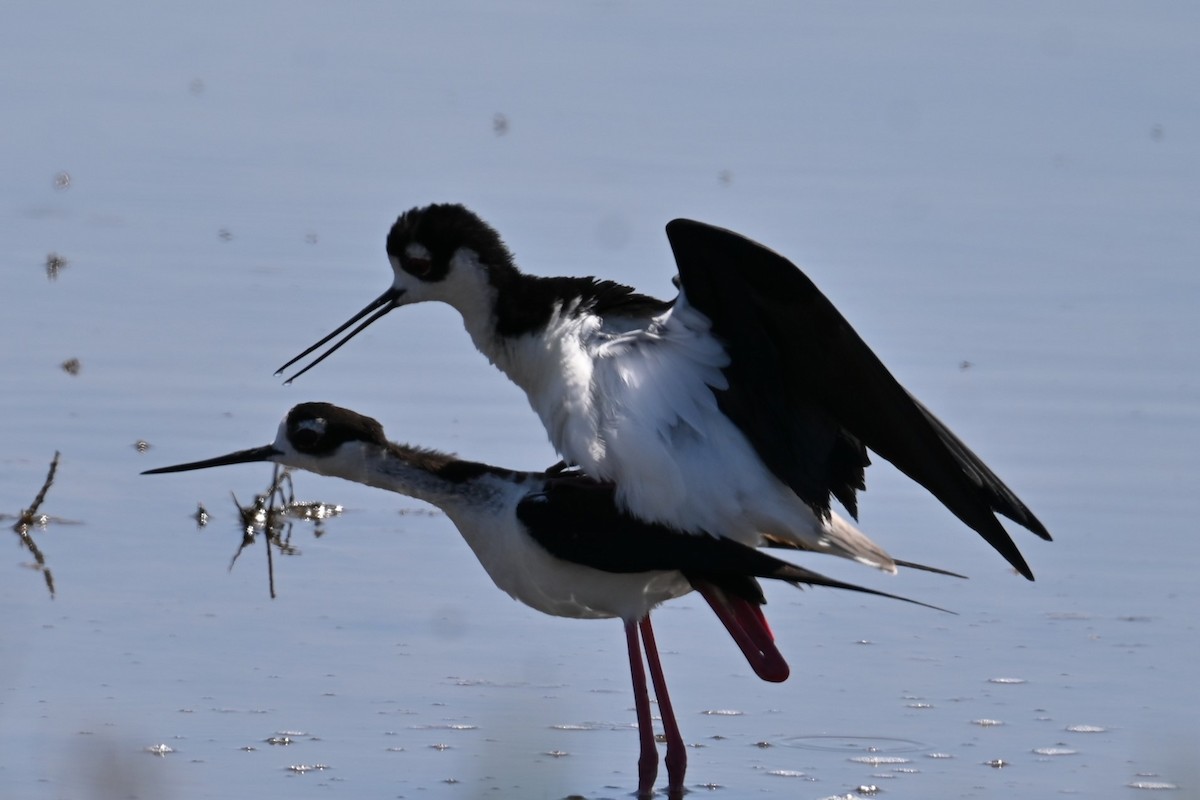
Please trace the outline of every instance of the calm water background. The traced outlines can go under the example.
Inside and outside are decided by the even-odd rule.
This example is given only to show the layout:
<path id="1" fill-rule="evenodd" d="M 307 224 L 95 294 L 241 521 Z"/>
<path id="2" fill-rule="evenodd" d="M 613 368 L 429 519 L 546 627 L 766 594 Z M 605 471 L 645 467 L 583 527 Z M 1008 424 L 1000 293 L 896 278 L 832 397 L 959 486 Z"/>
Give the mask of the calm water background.
<path id="1" fill-rule="evenodd" d="M 150 479 L 139 470 L 268 442 L 288 406 L 318 398 L 380 417 L 390 435 L 508 466 L 537 469 L 556 460 L 523 397 L 477 355 L 449 308 L 412 308 L 393 315 L 294 386 L 282 387 L 272 370 L 387 287 L 384 235 L 399 211 L 432 201 L 463 201 L 495 224 L 530 272 L 604 275 L 665 296 L 673 270 L 662 224 L 683 215 L 742 230 L 801 263 L 903 381 L 979 451 L 1052 528 L 1053 545 L 1015 532 L 1040 580 L 1029 585 L 914 485 L 877 465 L 863 503 L 862 526 L 896 555 L 969 573 L 969 582 L 908 573 L 893 579 L 822 560 L 815 568 L 951 608 L 957 617 L 876 599 L 772 586 L 769 612 L 794 676 L 780 687 L 757 682 L 704 605 L 686 597 L 657 613 L 660 644 L 692 760 L 688 785 L 719 797 L 830 797 L 875 784 L 889 797 L 1200 797 L 1196 520 L 1200 400 L 1200 9 L 1190 3 L 861 5 L 581 4 L 209 4 L 170 12 L 151 5 L 9 3 L 0 11 L 1 277 L 0 512 L 15 514 L 33 498 L 55 449 L 63 462 L 43 511 L 65 520 L 36 535 L 58 582 L 54 601 L 13 537 L 0 573 L 0 793 L 4 798 L 623 797 L 635 786 L 636 737 L 620 626 L 543 618 L 495 591 L 447 521 L 402 498 L 300 474 L 298 493 L 348 508 L 318 539 L 298 525 L 299 557 L 276 560 L 279 599 L 270 601 L 260 547 L 226 570 L 239 539 L 230 490 L 244 501 L 269 482 L 264 466 Z M 200 500 L 215 518 L 201 533 L 190 518 Z M 43 268 L 50 252 L 69 262 L 52 282 Z"/>

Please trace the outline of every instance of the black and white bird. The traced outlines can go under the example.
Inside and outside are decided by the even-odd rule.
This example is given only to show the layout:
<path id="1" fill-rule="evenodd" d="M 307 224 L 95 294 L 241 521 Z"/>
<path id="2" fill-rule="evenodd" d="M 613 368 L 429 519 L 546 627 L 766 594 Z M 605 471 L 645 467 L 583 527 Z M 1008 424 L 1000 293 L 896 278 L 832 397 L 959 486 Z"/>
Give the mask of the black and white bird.
<path id="1" fill-rule="evenodd" d="M 834 580 L 719 535 L 699 535 L 640 520 L 617 508 L 613 488 L 575 472 L 521 472 L 459 459 L 441 452 L 387 441 L 378 421 L 328 403 L 305 403 L 294 407 L 280 424 L 274 443 L 205 460 L 149 470 L 142 474 L 168 473 L 250 462 L 272 462 L 400 493 L 435 505 L 450 518 L 497 587 L 523 603 L 546 614 L 579 619 L 618 618 L 623 620 L 632 674 L 640 742 L 638 797 L 650 797 L 659 765 L 643 659 L 642 644 L 664 729 L 670 797 L 682 795 L 686 761 L 684 743 L 672 710 L 649 616 L 655 606 L 696 589 L 707 600 L 759 675 L 769 681 L 783 681 L 789 670 L 760 609 L 765 601 L 758 577 L 799 585 L 819 585 L 893 597 L 888 594 Z"/>
<path id="2" fill-rule="evenodd" d="M 291 379 L 308 370 L 391 309 L 423 301 L 443 301 L 458 310 L 476 347 L 526 393 L 561 458 L 599 480 L 616 484 L 618 506 L 639 519 L 687 531 L 717 531 L 744 544 L 794 547 L 847 557 L 892 572 L 896 561 L 830 507 L 834 497 L 854 519 L 871 450 L 920 484 L 1032 581 L 1033 573 L 996 515 L 1003 515 L 1048 541 L 1050 534 L 1023 502 L 957 437 L 898 382 L 815 285 L 786 258 L 734 232 L 682 218 L 665 228 L 677 262 L 679 295 L 672 301 L 658 300 L 611 281 L 587 277 L 540 277 L 521 273 L 498 233 L 465 206 L 446 204 L 415 208 L 399 216 L 386 241 L 394 276 L 391 287 L 350 320 L 282 367 L 280 372 L 360 323 Z"/>

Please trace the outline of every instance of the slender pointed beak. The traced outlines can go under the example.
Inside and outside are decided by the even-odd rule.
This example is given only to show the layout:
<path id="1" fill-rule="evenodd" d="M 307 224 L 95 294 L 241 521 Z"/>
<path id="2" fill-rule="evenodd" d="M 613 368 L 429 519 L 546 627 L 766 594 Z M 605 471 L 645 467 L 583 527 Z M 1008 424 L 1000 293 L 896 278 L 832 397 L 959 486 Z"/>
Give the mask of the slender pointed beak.
<path id="1" fill-rule="evenodd" d="M 289 384 L 298 377 L 311 369 L 339 349 L 351 339 L 370 325 L 393 309 L 397 307 L 399 298 L 403 295 L 403 290 L 391 287 L 346 322 L 279 368 L 274 375 L 280 375 L 291 366 L 320 348 L 365 317 L 368 318 L 347 334 L 309 364 L 285 380 L 285 384 Z"/>
<path id="2" fill-rule="evenodd" d="M 259 447 L 238 451 L 225 455 L 204 460 L 147 470 L 140 474 L 144 475 L 169 473 L 195 470 L 234 464 L 270 461 L 273 456 L 282 455 L 281 451 L 271 445 Z"/>

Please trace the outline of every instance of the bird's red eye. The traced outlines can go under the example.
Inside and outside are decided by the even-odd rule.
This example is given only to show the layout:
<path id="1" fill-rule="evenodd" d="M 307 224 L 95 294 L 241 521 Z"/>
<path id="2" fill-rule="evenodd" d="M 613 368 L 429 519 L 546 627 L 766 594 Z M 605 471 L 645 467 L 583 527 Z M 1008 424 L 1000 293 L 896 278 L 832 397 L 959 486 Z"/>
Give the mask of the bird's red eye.
<path id="1" fill-rule="evenodd" d="M 409 257 L 405 260 L 404 265 L 407 272 L 417 277 L 424 277 L 430 274 L 432 270 L 432 262 L 430 259 Z"/>

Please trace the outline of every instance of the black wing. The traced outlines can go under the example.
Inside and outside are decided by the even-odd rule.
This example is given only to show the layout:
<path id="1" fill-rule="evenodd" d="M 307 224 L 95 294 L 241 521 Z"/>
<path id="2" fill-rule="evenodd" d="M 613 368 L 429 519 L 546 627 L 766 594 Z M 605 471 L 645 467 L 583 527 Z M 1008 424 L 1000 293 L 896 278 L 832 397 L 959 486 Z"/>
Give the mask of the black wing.
<path id="1" fill-rule="evenodd" d="M 766 603 L 756 578 L 775 579 L 794 584 L 818 585 L 872 594 L 927 605 L 901 597 L 832 579 L 723 537 L 680 532 L 665 526 L 645 522 L 617 510 L 612 485 L 598 483 L 583 476 L 570 476 L 548 480 L 543 491 L 530 494 L 517 505 L 517 516 L 537 543 L 557 558 L 607 572 L 626 573 L 666 570 L 682 572 L 690 581 L 704 580 L 753 603 Z"/>
<path id="2" fill-rule="evenodd" d="M 961 520 L 978 533 L 1028 579 L 1034 577 L 1024 559 L 994 513 L 1002 514 L 1049 541 L 1051 535 L 1032 513 L 966 445 L 903 388 L 824 295 L 793 263 L 776 253 L 734 232 L 681 218 L 668 223 L 667 231 L 687 301 L 711 319 L 714 333 L 724 341 L 732 361 L 725 371 L 731 388 L 716 392 L 719 407 L 747 436 L 766 465 L 818 513 L 828 514 L 831 493 L 855 516 L 857 490 L 863 489 L 868 447 L 926 488 Z"/>

